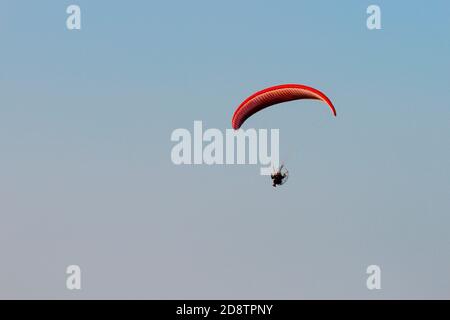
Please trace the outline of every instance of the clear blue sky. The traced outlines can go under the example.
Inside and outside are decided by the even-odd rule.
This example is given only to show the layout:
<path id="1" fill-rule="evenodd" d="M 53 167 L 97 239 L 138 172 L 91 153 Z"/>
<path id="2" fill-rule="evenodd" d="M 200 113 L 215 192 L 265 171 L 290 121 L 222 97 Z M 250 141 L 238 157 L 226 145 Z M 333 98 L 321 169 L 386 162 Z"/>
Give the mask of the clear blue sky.
<path id="1" fill-rule="evenodd" d="M 450 3 L 446 1 L 111 1 L 0 1 L 0 298 L 450 298 L 450 150 L 449 146 L 450 128 Z M 254 128 L 280 128 L 281 152 L 292 177 L 284 187 L 274 190 L 256 166 L 174 166 L 170 159 L 170 133 L 177 128 L 192 128 L 193 120 L 202 120 L 205 127 L 228 129 L 234 108 L 252 92 L 279 83 L 300 83 L 319 88 L 333 100 L 339 115 L 334 119 L 320 102 L 295 102 L 262 112 L 247 122 Z M 82 266 L 83 291 L 70 293 L 65 287 L 65 268 L 72 263 Z M 65 26 L 67 5 L 75 3 L 82 7 L 82 31 L 68 31 Z M 374 263 L 382 268 L 382 290 L 373 292 L 365 289 L 366 267 Z M 382 31 L 369 31 L 366 27 L 366 7 L 375 2 L 382 9 Z"/>

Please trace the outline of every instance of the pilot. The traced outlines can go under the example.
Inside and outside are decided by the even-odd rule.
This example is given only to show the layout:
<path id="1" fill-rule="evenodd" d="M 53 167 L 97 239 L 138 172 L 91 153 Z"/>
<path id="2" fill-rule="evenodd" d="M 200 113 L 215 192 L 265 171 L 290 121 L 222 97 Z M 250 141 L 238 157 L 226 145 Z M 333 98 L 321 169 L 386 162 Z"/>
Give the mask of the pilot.
<path id="1" fill-rule="evenodd" d="M 273 181 L 273 187 L 276 187 L 277 185 L 281 185 L 283 184 L 283 180 L 287 177 L 287 174 L 285 173 L 281 173 L 281 171 L 277 171 L 275 174 L 271 174 L 271 177 Z"/>

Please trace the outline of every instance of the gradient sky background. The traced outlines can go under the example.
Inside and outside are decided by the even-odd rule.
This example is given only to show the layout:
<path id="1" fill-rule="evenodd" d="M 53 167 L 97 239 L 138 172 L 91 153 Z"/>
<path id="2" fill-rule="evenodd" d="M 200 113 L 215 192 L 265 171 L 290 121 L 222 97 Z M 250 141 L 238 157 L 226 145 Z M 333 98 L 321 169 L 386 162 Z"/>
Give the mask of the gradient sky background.
<path id="1" fill-rule="evenodd" d="M 291 298 L 450 298 L 450 58 L 450 2 L 444 1 L 131 1 L 0 1 L 0 298 L 210 298 Z M 170 133 L 177 128 L 192 128 L 194 120 L 202 120 L 206 128 L 229 129 L 233 109 L 252 92 L 279 83 L 303 83 L 320 89 L 333 100 L 339 115 L 334 119 L 325 105 L 314 101 L 293 102 L 261 113 L 246 122 L 246 128 L 280 128 L 281 155 L 291 173 L 290 182 L 281 188 L 273 189 L 268 178 L 259 175 L 259 166 L 178 166 L 172 165 Z M 65 289 L 66 266 L 77 263 L 82 269 L 82 291 L 74 292 Z M 369 31 L 366 27 L 366 7 L 374 2 L 382 8 L 382 31 Z M 82 31 L 66 30 L 66 6 L 75 3 L 82 7 Z M 366 266 L 376 264 L 382 268 L 382 290 L 369 292 L 366 287 Z"/>

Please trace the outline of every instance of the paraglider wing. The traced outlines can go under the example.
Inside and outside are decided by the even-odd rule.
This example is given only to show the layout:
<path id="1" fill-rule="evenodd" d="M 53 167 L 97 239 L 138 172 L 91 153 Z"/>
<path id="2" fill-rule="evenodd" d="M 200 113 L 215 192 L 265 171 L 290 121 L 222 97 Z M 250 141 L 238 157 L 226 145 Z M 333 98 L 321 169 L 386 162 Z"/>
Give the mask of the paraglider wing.
<path id="1" fill-rule="evenodd" d="M 304 99 L 313 99 L 322 101 L 328 104 L 335 117 L 336 115 L 336 111 L 330 99 L 318 90 L 304 85 L 296 84 L 284 84 L 270 87 L 255 93 L 242 102 L 234 112 L 232 120 L 232 126 L 235 130 L 239 129 L 244 122 L 255 113 L 267 107 L 277 104 L 290 101 Z"/>

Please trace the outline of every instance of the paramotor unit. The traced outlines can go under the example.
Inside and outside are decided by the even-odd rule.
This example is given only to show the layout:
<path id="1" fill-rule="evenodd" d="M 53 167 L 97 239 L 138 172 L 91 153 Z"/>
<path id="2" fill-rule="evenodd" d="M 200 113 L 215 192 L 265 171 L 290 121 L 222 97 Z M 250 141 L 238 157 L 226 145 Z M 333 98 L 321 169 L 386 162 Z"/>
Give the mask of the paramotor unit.
<path id="1" fill-rule="evenodd" d="M 281 165 L 280 167 L 271 174 L 271 178 L 273 182 L 272 186 L 275 187 L 278 185 L 282 185 L 286 183 L 288 181 L 289 175 L 289 171 L 283 166 L 285 165 Z"/>

